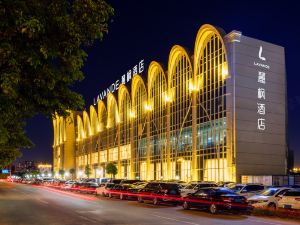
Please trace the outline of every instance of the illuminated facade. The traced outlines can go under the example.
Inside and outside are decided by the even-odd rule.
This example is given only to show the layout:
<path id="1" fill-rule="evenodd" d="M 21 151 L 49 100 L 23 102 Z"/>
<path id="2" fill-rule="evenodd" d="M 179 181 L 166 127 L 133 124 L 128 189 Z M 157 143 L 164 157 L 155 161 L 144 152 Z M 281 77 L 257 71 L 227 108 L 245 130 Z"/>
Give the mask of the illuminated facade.
<path id="1" fill-rule="evenodd" d="M 92 170 L 92 177 L 106 177 L 105 166 L 108 162 L 114 162 L 118 169 L 117 178 L 138 178 L 144 180 L 169 180 L 174 179 L 188 181 L 196 180 L 217 181 L 239 181 L 241 175 L 272 174 L 285 174 L 286 166 L 286 132 L 284 50 L 282 47 L 243 36 L 240 32 L 234 31 L 226 35 L 221 30 L 209 25 L 203 25 L 198 32 L 195 43 L 193 57 L 182 47 L 176 44 L 171 50 L 166 71 L 157 61 L 152 61 L 147 69 L 147 76 L 133 75 L 130 86 L 121 84 L 116 93 L 108 93 L 106 100 L 99 100 L 96 107 L 91 105 L 88 112 L 72 112 L 69 118 L 56 117 L 53 121 L 54 133 L 53 155 L 54 159 L 53 171 L 75 168 L 78 177 L 84 176 L 84 171 L 87 164 Z M 265 99 L 257 99 L 257 89 L 265 91 Z M 265 83 L 260 83 L 258 77 L 262 72 L 266 76 Z M 278 74 L 273 83 L 268 77 L 274 73 Z M 267 59 L 266 63 L 262 57 L 262 53 Z M 264 111 L 257 111 L 264 105 Z M 260 50 L 264 45 L 264 51 Z M 277 67 L 276 71 L 271 70 Z"/>

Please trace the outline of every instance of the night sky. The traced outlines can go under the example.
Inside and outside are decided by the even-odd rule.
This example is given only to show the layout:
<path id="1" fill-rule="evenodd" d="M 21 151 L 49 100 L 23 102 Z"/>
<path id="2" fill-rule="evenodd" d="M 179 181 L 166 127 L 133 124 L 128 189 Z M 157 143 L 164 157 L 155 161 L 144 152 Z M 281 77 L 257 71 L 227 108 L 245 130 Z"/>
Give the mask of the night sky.
<path id="1" fill-rule="evenodd" d="M 284 1 L 247 1 L 214 1 L 187 0 L 183 1 L 150 1 L 132 0 L 126 1 L 114 0 L 109 2 L 115 10 L 115 14 L 109 25 L 109 32 L 101 43 L 97 42 L 87 50 L 89 55 L 83 70 L 86 76 L 85 80 L 74 85 L 74 89 L 83 95 L 87 108 L 92 104 L 93 98 L 136 64 L 141 58 L 148 62 L 155 60 L 167 65 L 168 55 L 173 45 L 178 44 L 187 48 L 192 54 L 197 32 L 201 25 L 208 23 L 223 28 L 227 34 L 234 29 L 240 31 L 244 35 L 270 42 L 285 47 L 288 91 L 289 146 L 295 151 L 296 165 L 300 166 L 300 117 L 300 98 L 299 87 L 300 79 L 298 65 L 300 48 L 299 41 L 300 34 L 299 23 L 300 7 Z M 35 148 L 23 150 L 23 156 L 20 160 L 31 160 L 52 162 L 52 152 L 53 136 L 52 121 L 42 116 L 38 116 L 28 121 L 26 132 L 35 144 Z"/>

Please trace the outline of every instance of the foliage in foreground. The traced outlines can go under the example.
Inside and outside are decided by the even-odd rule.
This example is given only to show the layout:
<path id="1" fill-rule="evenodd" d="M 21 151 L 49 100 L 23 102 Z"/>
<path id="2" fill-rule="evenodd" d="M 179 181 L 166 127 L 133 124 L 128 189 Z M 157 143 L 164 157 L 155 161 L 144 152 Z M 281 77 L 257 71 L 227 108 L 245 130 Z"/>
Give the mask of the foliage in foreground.
<path id="1" fill-rule="evenodd" d="M 24 129 L 27 120 L 38 114 L 43 114 L 50 118 L 55 112 L 59 115 L 66 116 L 68 110 L 75 110 L 82 109 L 84 104 L 82 96 L 70 89 L 75 82 L 82 80 L 84 76 L 81 69 L 88 55 L 83 48 L 92 45 L 95 40 L 102 40 L 104 34 L 108 32 L 108 22 L 113 13 L 113 8 L 103 0 L 76 0 L 72 1 L 64 0 L 1 0 L 0 5 L 0 119 L 0 167 L 11 162 L 20 155 L 19 149 L 23 147 L 31 147 L 32 143 L 26 135 Z"/>

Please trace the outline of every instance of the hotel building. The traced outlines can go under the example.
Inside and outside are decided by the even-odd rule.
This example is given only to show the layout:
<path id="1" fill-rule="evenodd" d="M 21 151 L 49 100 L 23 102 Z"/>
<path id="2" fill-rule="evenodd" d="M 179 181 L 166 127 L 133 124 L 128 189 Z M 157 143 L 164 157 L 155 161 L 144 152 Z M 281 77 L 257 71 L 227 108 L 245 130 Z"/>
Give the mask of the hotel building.
<path id="1" fill-rule="evenodd" d="M 191 181 L 195 180 L 216 181 L 240 181 L 242 175 L 286 175 L 287 162 L 286 125 L 287 127 L 285 55 L 283 47 L 248 37 L 236 30 L 226 34 L 219 28 L 206 24 L 199 28 L 195 42 L 192 56 L 182 46 L 176 45 L 171 49 L 166 68 L 156 61 L 152 61 L 145 69 L 146 74 L 133 73 L 129 84 L 117 81 L 113 91 L 108 92 L 103 100 L 98 97 L 95 105 L 91 105 L 87 111 L 79 112 L 72 112 L 68 118 L 56 116 L 53 121 L 54 133 L 53 156 L 53 171 L 76 169 L 77 177 L 84 177 L 84 171 L 87 164 L 91 169 L 92 173 L 90 177 L 107 177 L 105 167 L 108 162 L 114 162 L 118 169 L 117 178 L 152 180 L 176 180 Z"/>

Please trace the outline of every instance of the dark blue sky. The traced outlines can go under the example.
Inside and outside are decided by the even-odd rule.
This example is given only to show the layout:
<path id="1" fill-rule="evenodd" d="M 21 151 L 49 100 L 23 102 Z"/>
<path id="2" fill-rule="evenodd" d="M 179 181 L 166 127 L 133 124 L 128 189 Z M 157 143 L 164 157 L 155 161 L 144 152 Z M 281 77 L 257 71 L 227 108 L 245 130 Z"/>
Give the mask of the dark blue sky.
<path id="1" fill-rule="evenodd" d="M 300 163 L 300 96 L 299 87 L 300 79 L 298 65 L 300 48 L 299 42 L 300 32 L 299 19 L 300 7 L 287 1 L 247 1 L 206 1 L 194 0 L 176 1 L 156 0 L 148 1 L 133 0 L 125 1 L 109 1 L 115 9 L 115 15 L 109 26 L 109 33 L 101 43 L 97 42 L 94 46 L 88 49 L 89 56 L 84 68 L 86 78 L 82 82 L 75 84 L 75 88 L 84 96 L 87 107 L 92 103 L 94 97 L 102 90 L 106 88 L 114 81 L 143 58 L 148 62 L 154 60 L 167 64 L 168 55 L 173 45 L 178 44 L 183 46 L 192 52 L 196 35 L 199 27 L 206 23 L 221 27 L 228 33 L 232 30 L 241 31 L 244 35 L 280 45 L 285 47 L 288 88 L 289 116 L 289 140 L 290 146 L 295 152 L 298 166 Z M 30 150 L 23 150 L 22 160 L 52 161 L 52 142 L 53 137 L 52 122 L 42 116 L 38 116 L 29 121 L 26 129 L 36 146 Z"/>

